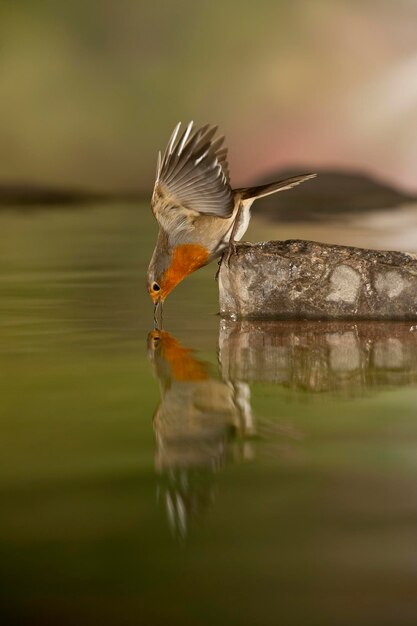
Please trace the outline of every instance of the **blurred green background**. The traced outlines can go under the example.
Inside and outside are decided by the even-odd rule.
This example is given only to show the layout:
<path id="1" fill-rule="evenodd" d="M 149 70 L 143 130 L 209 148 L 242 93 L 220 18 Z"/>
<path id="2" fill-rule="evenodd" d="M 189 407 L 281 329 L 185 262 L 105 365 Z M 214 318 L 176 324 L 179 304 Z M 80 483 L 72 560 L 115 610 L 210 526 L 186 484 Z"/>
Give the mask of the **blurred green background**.
<path id="1" fill-rule="evenodd" d="M 413 0 L 265 0 L 258 2 L 226 0 L 222 2 L 105 0 L 58 2 L 50 0 L 2 0 L 0 7 L 0 182 L 34 183 L 86 187 L 96 190 L 134 190 L 149 195 L 155 168 L 155 156 L 178 120 L 216 123 L 227 136 L 230 152 L 232 180 L 238 186 L 282 167 L 335 168 L 361 169 L 416 192 L 417 124 L 417 3 Z"/>

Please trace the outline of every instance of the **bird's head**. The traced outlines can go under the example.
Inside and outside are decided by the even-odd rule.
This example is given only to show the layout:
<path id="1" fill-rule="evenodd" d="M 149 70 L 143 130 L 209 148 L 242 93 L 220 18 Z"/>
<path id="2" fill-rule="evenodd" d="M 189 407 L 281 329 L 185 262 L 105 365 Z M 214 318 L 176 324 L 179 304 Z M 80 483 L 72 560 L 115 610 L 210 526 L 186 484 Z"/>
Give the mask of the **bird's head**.
<path id="1" fill-rule="evenodd" d="M 153 256 L 148 269 L 147 278 L 147 290 L 155 305 L 159 303 L 163 303 L 166 298 L 175 286 L 169 278 L 169 269 L 171 265 L 170 255 L 164 252 L 156 251 Z"/>
<path id="2" fill-rule="evenodd" d="M 159 233 L 157 241 L 147 272 L 147 289 L 155 305 L 162 303 L 173 288 L 167 280 L 167 274 L 172 262 L 172 251 L 166 233 L 161 229 Z"/>
<path id="3" fill-rule="evenodd" d="M 157 244 L 148 269 L 147 280 L 147 285 L 148 291 L 155 305 L 163 302 L 169 294 L 176 286 L 180 282 L 188 275 L 201 267 L 207 263 L 209 256 L 209 252 L 202 245 L 187 243 L 177 245 L 171 248 L 161 246 Z"/>

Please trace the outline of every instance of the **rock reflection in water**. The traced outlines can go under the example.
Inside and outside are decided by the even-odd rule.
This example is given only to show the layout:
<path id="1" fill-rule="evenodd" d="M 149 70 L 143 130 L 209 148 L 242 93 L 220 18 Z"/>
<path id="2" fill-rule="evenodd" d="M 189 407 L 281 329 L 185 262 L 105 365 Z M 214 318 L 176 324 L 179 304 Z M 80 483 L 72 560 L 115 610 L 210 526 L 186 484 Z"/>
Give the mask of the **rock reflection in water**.
<path id="1" fill-rule="evenodd" d="M 407 322 L 372 322 L 362 321 L 354 323 L 345 321 L 324 322 L 296 321 L 267 321 L 259 322 L 222 320 L 220 325 L 219 354 L 223 379 L 248 382 L 257 381 L 275 382 L 296 389 L 303 389 L 314 392 L 335 391 L 341 390 L 352 394 L 378 386 L 400 386 L 417 383 L 417 327 Z"/>
<path id="2" fill-rule="evenodd" d="M 156 439 L 156 469 L 161 478 L 159 489 L 159 497 L 164 499 L 171 528 L 176 536 L 182 537 L 187 534 L 190 523 L 199 518 L 210 505 L 214 497 L 214 475 L 228 459 L 243 460 L 252 458 L 251 441 L 247 438 L 255 431 L 250 409 L 249 386 L 245 383 L 235 385 L 216 378 L 209 365 L 197 359 L 191 350 L 182 346 L 178 340 L 166 331 L 153 331 L 148 336 L 148 355 L 160 384 L 161 401 L 154 415 L 153 422 Z"/>

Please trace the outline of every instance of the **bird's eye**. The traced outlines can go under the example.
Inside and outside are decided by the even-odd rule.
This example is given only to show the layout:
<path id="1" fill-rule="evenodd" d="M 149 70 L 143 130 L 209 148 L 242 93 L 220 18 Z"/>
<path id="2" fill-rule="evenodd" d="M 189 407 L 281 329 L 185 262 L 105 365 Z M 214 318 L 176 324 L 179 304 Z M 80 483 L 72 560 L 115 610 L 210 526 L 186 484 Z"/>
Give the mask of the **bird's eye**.
<path id="1" fill-rule="evenodd" d="M 154 282 L 152 285 L 152 290 L 158 292 L 160 289 L 160 287 L 158 283 Z"/>

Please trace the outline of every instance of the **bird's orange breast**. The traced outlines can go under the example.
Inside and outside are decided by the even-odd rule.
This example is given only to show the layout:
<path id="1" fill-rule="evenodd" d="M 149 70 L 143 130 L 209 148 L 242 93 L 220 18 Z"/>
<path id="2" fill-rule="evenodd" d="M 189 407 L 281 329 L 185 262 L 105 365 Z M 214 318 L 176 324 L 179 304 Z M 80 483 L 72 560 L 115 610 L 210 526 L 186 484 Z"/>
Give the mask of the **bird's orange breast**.
<path id="1" fill-rule="evenodd" d="M 180 244 L 175 247 L 172 252 L 171 263 L 164 275 L 161 287 L 165 296 L 184 278 L 188 275 L 206 264 L 209 257 L 209 251 L 203 246 L 199 244 Z"/>

